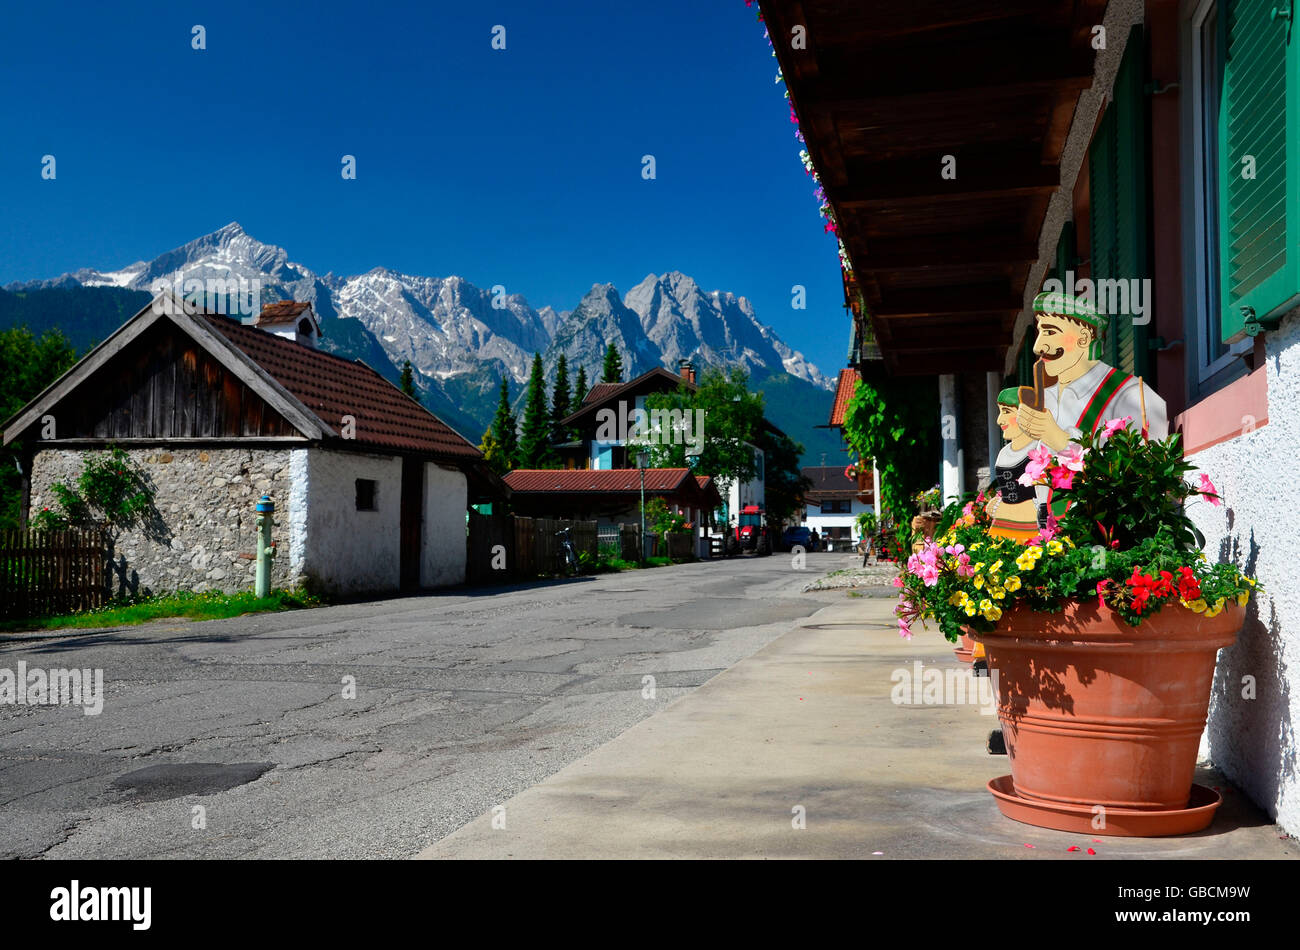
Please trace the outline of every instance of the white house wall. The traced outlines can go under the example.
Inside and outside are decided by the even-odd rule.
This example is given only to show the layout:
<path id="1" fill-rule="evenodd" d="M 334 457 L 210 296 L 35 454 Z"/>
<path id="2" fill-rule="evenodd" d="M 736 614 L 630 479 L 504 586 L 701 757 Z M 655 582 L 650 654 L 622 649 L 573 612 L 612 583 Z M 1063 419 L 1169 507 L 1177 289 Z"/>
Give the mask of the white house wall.
<path id="1" fill-rule="evenodd" d="M 433 463 L 426 463 L 424 482 L 424 515 L 420 578 L 421 586 L 438 587 L 464 583 L 466 575 L 466 513 L 468 506 L 468 491 L 466 476 L 460 470 L 450 470 Z"/>
<path id="2" fill-rule="evenodd" d="M 339 594 L 399 589 L 400 585 L 400 505 L 402 464 L 400 458 L 314 448 L 306 450 L 307 504 L 302 572 L 325 592 Z M 357 511 L 355 480 L 368 479 L 376 481 L 375 511 Z"/>
<path id="3" fill-rule="evenodd" d="M 1295 758 L 1300 719 L 1300 569 L 1297 563 L 1295 513 L 1300 496 L 1292 474 L 1300 430 L 1300 312 L 1293 311 L 1276 331 L 1266 335 L 1268 422 L 1256 430 L 1192 454 L 1188 460 L 1209 476 L 1225 501 L 1218 509 L 1200 500 L 1189 505 L 1188 514 L 1206 536 L 1206 553 L 1211 560 L 1229 559 L 1249 573 L 1255 573 L 1266 590 L 1256 595 L 1237 643 L 1220 652 L 1202 752 L 1290 834 L 1300 834 L 1300 773 Z"/>

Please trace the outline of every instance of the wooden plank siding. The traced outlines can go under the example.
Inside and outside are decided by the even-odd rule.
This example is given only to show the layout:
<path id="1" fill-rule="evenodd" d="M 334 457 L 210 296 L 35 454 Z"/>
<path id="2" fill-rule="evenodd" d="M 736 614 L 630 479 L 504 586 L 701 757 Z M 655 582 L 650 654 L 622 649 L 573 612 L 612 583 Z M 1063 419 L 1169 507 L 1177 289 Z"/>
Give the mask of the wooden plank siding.
<path id="1" fill-rule="evenodd" d="M 87 381 L 75 400 L 67 400 L 56 408 L 57 440 L 95 438 L 101 440 L 290 437 L 299 434 L 287 420 L 265 404 L 264 400 L 182 332 L 170 325 L 158 324 L 128 345 L 114 362 Z"/>

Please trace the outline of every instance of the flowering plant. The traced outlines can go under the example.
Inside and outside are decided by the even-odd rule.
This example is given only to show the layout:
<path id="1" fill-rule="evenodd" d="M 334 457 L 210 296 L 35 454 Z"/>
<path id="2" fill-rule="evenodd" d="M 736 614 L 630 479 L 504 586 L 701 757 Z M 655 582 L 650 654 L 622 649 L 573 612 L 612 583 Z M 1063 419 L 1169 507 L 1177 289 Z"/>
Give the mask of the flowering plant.
<path id="1" fill-rule="evenodd" d="M 1183 460 L 1178 435 L 1159 441 L 1148 440 L 1119 421 L 1057 454 L 1041 448 L 1032 451 L 1024 483 L 1051 486 L 1053 502 L 1068 501 L 1070 506 L 1058 517 L 1048 514 L 1044 528 L 1026 542 L 992 534 L 982 495 L 973 502 L 951 504 L 943 510 L 935 536 L 907 560 L 893 584 L 900 589 L 899 632 L 909 638 L 915 621 L 935 620 L 948 640 L 955 641 L 966 627 L 990 633 L 1007 610 L 1018 602 L 1035 611 L 1056 612 L 1068 602 L 1096 597 L 1134 627 L 1169 603 L 1178 603 L 1195 612 L 1214 617 L 1233 601 L 1244 607 L 1257 583 L 1230 563 L 1209 563 L 1200 549 L 1202 542 L 1182 507 L 1187 500 L 1200 497 L 1217 506 L 1220 495 L 1205 474 L 1195 486 L 1183 480 L 1191 466 Z"/>

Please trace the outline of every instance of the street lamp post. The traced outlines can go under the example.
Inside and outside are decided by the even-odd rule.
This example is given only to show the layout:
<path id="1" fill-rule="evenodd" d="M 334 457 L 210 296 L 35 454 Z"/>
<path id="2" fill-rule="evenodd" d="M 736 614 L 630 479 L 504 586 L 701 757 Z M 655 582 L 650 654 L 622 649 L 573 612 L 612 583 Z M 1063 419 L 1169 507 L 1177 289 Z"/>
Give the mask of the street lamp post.
<path id="1" fill-rule="evenodd" d="M 646 557 L 645 508 L 645 471 L 648 464 L 649 453 L 643 450 L 636 453 L 637 466 L 640 473 L 640 494 L 641 498 L 640 513 L 640 559 L 643 564 Z"/>

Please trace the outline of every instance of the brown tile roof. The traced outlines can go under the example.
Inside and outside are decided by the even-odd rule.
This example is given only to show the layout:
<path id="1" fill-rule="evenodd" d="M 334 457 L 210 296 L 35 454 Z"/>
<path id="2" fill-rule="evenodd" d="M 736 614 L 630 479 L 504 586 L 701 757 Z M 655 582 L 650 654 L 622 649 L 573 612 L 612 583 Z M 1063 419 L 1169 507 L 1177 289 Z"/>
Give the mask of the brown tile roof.
<path id="1" fill-rule="evenodd" d="M 584 398 L 581 405 L 584 406 L 592 402 L 601 400 L 620 389 L 625 384 L 617 383 L 606 383 L 603 382 L 593 385 Z"/>
<path id="2" fill-rule="evenodd" d="M 861 377 L 857 369 L 851 368 L 846 368 L 841 370 L 838 378 L 834 401 L 830 416 L 829 427 L 842 427 L 848 405 L 855 392 L 857 384 Z"/>
<path id="3" fill-rule="evenodd" d="M 220 315 L 202 314 L 206 321 L 321 420 L 327 430 L 339 436 L 344 414 L 356 418 L 356 445 L 423 453 L 455 460 L 481 459 L 481 454 L 474 446 L 368 366 L 325 353 Z"/>
<path id="4" fill-rule="evenodd" d="M 264 304 L 257 321 L 259 325 L 267 325 L 290 324 L 295 323 L 300 315 L 311 306 L 310 302 L 286 301 Z"/>
<path id="5" fill-rule="evenodd" d="M 812 501 L 848 498 L 860 495 L 871 497 L 870 467 L 866 471 L 867 478 L 863 479 L 846 477 L 844 473 L 846 466 L 815 466 L 801 468 L 801 474 L 812 482 L 812 487 L 805 492 L 807 500 Z"/>
<path id="6" fill-rule="evenodd" d="M 504 479 L 514 493 L 574 493 L 607 492 L 616 493 L 639 492 L 641 484 L 641 469 L 583 470 L 531 470 L 519 469 L 508 473 Z M 691 474 L 688 468 L 645 469 L 645 491 L 660 493 L 677 491 Z"/>

